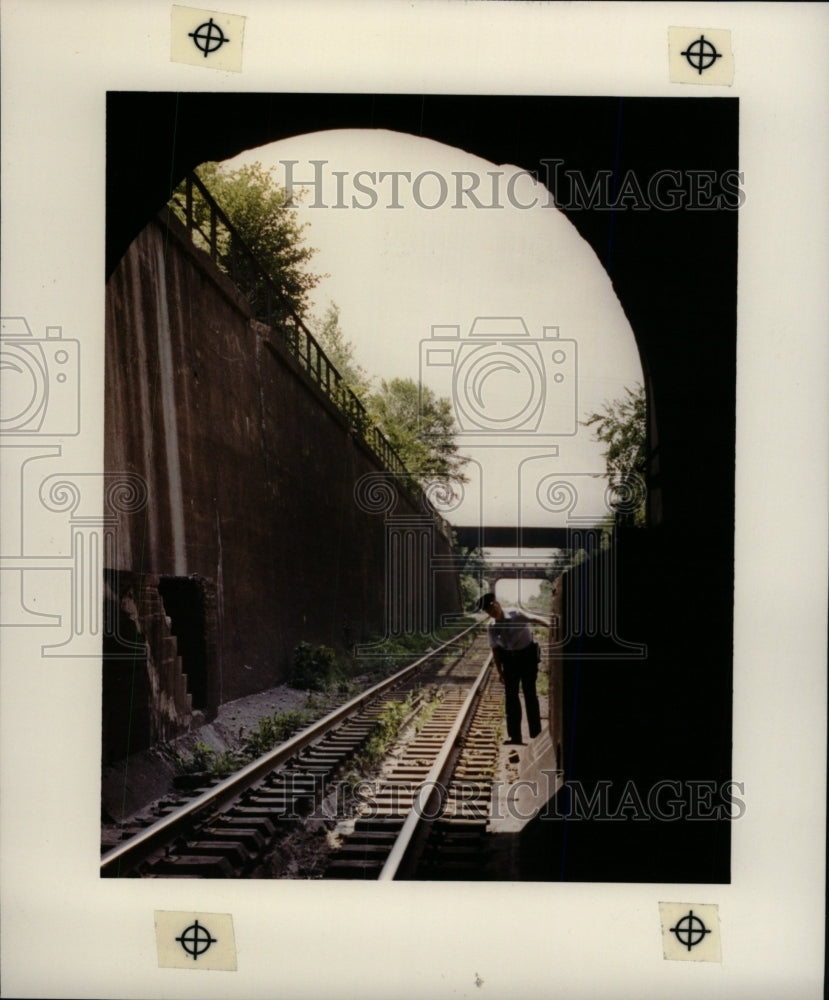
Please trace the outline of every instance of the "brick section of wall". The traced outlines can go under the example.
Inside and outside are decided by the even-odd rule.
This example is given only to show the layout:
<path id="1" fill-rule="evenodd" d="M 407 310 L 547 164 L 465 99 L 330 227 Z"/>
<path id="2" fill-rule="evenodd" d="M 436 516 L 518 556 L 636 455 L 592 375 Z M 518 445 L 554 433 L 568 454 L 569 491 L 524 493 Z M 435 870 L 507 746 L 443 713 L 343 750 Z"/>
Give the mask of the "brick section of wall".
<path id="1" fill-rule="evenodd" d="M 117 625 L 105 639 L 103 661 L 103 732 L 102 759 L 104 764 L 117 760 L 159 741 L 172 739 L 189 730 L 192 717 L 192 703 L 177 646 L 158 588 L 158 577 L 107 571 L 104 589 L 107 620 Z M 127 650 L 127 643 L 132 644 L 132 651 Z"/>
<path id="2" fill-rule="evenodd" d="M 288 678 L 295 646 L 301 640 L 339 646 L 384 630 L 386 533 L 383 513 L 369 513 L 354 501 L 354 485 L 362 475 L 381 471 L 378 461 L 267 328 L 251 319 L 247 303 L 205 254 L 191 246 L 181 226 L 171 219 L 169 231 L 158 219 L 139 235 L 107 284 L 105 469 L 138 473 L 149 483 L 147 514 L 136 517 L 117 535 L 113 569 L 162 576 L 200 576 L 211 582 L 215 596 L 215 666 L 210 680 L 211 700 L 219 703 L 262 690 Z M 431 596 L 442 611 L 459 610 L 456 574 L 436 573 Z M 392 515 L 423 516 L 409 500 L 400 496 Z M 448 555 L 449 543 L 439 535 L 435 554 Z"/>

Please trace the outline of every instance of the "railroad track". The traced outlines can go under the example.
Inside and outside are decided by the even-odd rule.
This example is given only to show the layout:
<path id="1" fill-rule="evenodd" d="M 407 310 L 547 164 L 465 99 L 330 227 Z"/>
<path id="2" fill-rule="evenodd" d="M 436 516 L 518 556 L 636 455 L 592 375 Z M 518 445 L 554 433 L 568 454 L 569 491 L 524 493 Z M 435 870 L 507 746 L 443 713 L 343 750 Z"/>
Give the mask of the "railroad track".
<path id="1" fill-rule="evenodd" d="M 363 793 L 363 801 L 342 847 L 333 854 L 324 877 L 359 879 L 477 878 L 489 816 L 493 776 L 497 760 L 501 711 L 501 692 L 491 684 L 489 649 L 483 636 L 478 637 L 460 667 L 453 671 L 453 683 L 443 688 L 441 701 L 425 723 L 403 736 L 380 777 Z"/>
<path id="2" fill-rule="evenodd" d="M 472 626 L 454 639 L 325 717 L 255 762 L 177 809 L 172 803 L 168 814 L 103 855 L 100 872 L 105 876 L 182 877 L 261 877 L 269 874 L 265 861 L 283 832 L 317 810 L 333 784 L 377 732 L 391 704 L 405 705 L 409 725 L 429 713 L 398 761 L 400 769 L 385 791 L 393 787 L 395 815 L 358 816 L 354 831 L 385 851 L 363 850 L 368 863 L 345 865 L 349 877 L 417 878 L 417 859 L 423 854 L 429 871 L 438 872 L 435 857 L 457 855 L 460 834 L 481 833 L 485 825 L 486 784 L 497 749 L 495 738 L 481 728 L 497 709 L 479 709 L 495 696 L 487 695 L 488 649 L 478 626 Z M 358 841 L 347 838 L 345 853 L 335 851 L 334 858 L 354 861 Z M 343 877 L 333 860 L 325 877 Z M 363 823 L 381 822 L 382 830 L 365 831 Z M 480 782 L 478 798 L 470 799 L 470 788 Z M 454 829 L 447 842 L 447 827 Z M 471 641 L 469 649 L 458 647 Z"/>

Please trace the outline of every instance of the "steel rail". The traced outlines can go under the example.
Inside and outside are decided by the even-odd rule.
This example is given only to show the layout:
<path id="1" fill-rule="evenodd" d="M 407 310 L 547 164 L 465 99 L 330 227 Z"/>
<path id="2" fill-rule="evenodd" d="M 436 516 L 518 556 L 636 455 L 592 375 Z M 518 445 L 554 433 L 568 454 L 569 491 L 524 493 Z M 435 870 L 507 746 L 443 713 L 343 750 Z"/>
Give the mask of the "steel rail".
<path id="1" fill-rule="evenodd" d="M 268 773 L 285 764 L 298 753 L 336 727 L 365 704 L 396 684 L 480 626 L 482 622 L 476 622 L 452 638 L 392 675 L 343 704 L 307 729 L 299 733 L 202 794 L 174 813 L 159 820 L 136 835 L 103 855 L 100 862 L 101 876 L 118 877 L 123 860 L 129 859 L 130 868 L 144 860 L 155 850 L 188 828 L 199 814 L 219 809 L 235 798 L 247 787 Z"/>
<path id="2" fill-rule="evenodd" d="M 448 782 L 460 752 L 460 741 L 468 728 L 478 704 L 483 686 L 491 670 L 493 659 L 490 651 L 459 712 L 430 771 L 422 783 L 396 841 L 379 875 L 378 880 L 404 879 L 413 875 L 420 848 L 425 841 L 431 823 L 438 818 L 447 794 Z"/>

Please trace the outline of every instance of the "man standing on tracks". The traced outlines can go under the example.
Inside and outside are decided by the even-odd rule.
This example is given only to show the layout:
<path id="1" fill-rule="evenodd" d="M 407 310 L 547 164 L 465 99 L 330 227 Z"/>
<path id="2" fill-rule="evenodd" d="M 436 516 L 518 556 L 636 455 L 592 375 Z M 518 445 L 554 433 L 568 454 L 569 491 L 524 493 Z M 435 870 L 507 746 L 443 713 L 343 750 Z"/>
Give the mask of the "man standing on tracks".
<path id="1" fill-rule="evenodd" d="M 506 716 L 508 737 L 505 743 L 510 744 L 522 744 L 522 711 L 519 696 L 519 687 L 523 690 L 530 740 L 541 733 L 539 702 L 536 691 L 536 680 L 541 650 L 534 640 L 531 625 L 535 624 L 548 627 L 550 623 L 543 619 L 518 610 L 505 610 L 492 593 L 487 593 L 480 599 L 480 608 L 492 618 L 488 630 L 489 643 L 499 675 L 505 687 Z"/>

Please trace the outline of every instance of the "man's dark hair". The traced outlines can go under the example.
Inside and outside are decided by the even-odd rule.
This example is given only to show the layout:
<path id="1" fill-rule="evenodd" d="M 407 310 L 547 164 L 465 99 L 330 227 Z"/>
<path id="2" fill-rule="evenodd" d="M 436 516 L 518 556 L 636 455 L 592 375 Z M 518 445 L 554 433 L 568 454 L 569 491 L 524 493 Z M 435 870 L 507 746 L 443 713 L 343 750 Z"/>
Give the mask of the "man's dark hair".
<path id="1" fill-rule="evenodd" d="M 479 610 L 487 612 L 492 605 L 496 600 L 495 594 L 491 592 L 485 594 L 480 598 L 479 605 Z"/>

